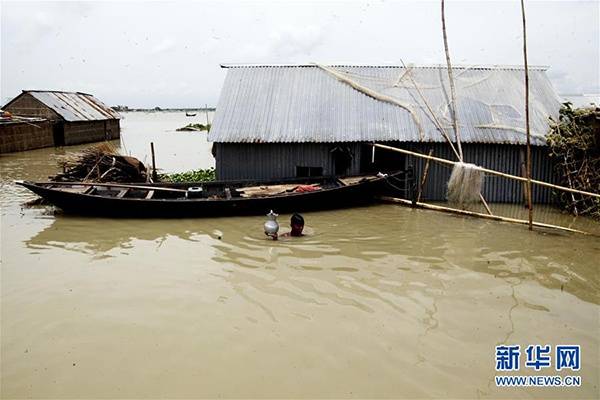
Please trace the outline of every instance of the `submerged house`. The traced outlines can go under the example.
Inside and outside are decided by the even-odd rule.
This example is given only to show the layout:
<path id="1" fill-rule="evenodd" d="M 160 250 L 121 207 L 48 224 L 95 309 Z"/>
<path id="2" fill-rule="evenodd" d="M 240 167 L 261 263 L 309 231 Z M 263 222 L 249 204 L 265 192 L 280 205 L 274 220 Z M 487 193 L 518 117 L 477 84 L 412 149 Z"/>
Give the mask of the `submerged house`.
<path id="1" fill-rule="evenodd" d="M 90 94 L 75 92 L 28 90 L 24 90 L 23 92 L 5 105 L 1 109 L 23 117 L 40 117 L 49 120 L 52 124 L 53 146 L 70 145 L 116 139 L 120 138 L 119 114 Z M 23 132 L 24 135 L 35 135 L 34 127 L 30 126 L 32 132 Z"/>
<path id="2" fill-rule="evenodd" d="M 0 153 L 8 153 L 54 146 L 53 129 L 51 122 L 43 118 L 22 118 L 6 117 L 2 116 L 0 119 Z"/>
<path id="3" fill-rule="evenodd" d="M 447 68 L 440 66 L 411 66 L 229 65 L 208 141 L 214 142 L 217 179 L 264 179 L 320 175 L 344 175 L 414 168 L 417 179 L 421 177 L 426 163 L 423 159 L 378 149 L 374 152 L 371 143 L 385 144 L 453 160 L 458 160 L 441 132 L 445 132 L 454 142 Z M 525 162 L 524 71 L 522 67 L 473 66 L 452 68 L 456 86 L 458 127 L 464 154 L 464 161 L 519 176 L 523 175 Z M 547 153 L 545 135 L 549 127 L 549 117 L 558 117 L 560 101 L 542 67 L 530 68 L 530 107 L 533 178 L 551 182 L 555 180 L 552 163 Z M 482 192 L 489 202 L 522 202 L 524 197 L 522 183 L 487 175 Z M 429 200 L 444 200 L 450 168 L 431 162 L 421 198 Z M 551 201 L 551 193 L 545 188 L 534 188 L 534 202 L 546 203 Z"/>

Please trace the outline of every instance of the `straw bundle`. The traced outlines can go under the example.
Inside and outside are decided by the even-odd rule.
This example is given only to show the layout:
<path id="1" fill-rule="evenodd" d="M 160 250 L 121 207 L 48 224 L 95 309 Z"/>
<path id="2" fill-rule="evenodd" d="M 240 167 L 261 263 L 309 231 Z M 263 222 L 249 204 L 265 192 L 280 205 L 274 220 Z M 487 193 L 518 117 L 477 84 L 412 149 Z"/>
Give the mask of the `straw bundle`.
<path id="1" fill-rule="evenodd" d="M 63 156 L 58 159 L 58 164 L 64 171 L 49 179 L 55 181 L 81 181 L 104 182 L 147 182 L 147 177 L 146 168 L 137 158 L 120 155 L 115 147 L 108 143 L 98 145 L 87 148 L 79 152 L 69 153 Z"/>
<path id="2" fill-rule="evenodd" d="M 447 198 L 449 202 L 456 203 L 460 205 L 468 203 L 472 203 L 479 202 L 481 198 L 480 196 L 484 175 L 482 169 L 474 164 L 459 162 L 454 165 L 450 178 L 448 182 Z"/>

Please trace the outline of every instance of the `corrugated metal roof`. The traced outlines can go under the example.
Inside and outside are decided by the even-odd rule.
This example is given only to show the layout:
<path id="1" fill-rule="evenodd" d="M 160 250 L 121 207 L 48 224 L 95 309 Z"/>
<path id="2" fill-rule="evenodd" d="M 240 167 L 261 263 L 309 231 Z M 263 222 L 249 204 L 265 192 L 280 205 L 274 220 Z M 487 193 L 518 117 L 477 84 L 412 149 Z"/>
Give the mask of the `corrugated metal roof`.
<path id="1" fill-rule="evenodd" d="M 44 91 L 23 91 L 23 93 L 28 93 L 41 102 L 56 112 L 67 121 L 71 122 L 78 121 L 118 119 L 121 118 L 118 113 L 91 95 L 86 93 L 76 92 Z"/>
<path id="2" fill-rule="evenodd" d="M 330 67 L 347 78 L 368 89 L 397 100 L 408 107 L 404 108 L 368 96 L 315 65 L 289 66 L 236 65 L 229 67 L 208 139 L 214 142 L 336 142 L 413 141 L 444 142 L 427 107 L 428 104 L 446 131 L 453 135 L 448 106 L 450 96 L 447 69 L 442 66 L 415 67 L 387 66 L 334 66 Z M 453 68 L 458 99 L 459 129 L 462 141 L 466 143 L 525 143 L 524 123 L 524 69 L 516 67 L 473 66 Z M 545 144 L 544 136 L 548 129 L 548 116 L 557 117 L 560 106 L 560 100 L 545 73 L 544 66 L 530 69 L 530 111 L 532 143 L 538 145 Z"/>
<path id="3" fill-rule="evenodd" d="M 291 64 L 287 63 L 277 64 L 251 63 L 223 63 L 219 65 L 223 68 L 262 68 L 285 67 L 300 68 L 307 67 L 311 68 L 315 67 L 315 63 L 305 64 Z M 523 65 L 496 64 L 492 65 L 453 64 L 453 69 L 468 69 L 475 70 L 479 69 L 484 70 L 500 69 L 507 70 L 519 70 L 523 71 Z M 401 66 L 394 64 L 337 64 L 333 65 L 329 65 L 333 68 L 398 68 Z M 427 65 L 409 65 L 409 67 L 424 69 L 427 68 L 446 68 L 446 64 L 429 64 Z M 540 65 L 529 65 L 529 70 L 547 70 L 550 66 Z"/>

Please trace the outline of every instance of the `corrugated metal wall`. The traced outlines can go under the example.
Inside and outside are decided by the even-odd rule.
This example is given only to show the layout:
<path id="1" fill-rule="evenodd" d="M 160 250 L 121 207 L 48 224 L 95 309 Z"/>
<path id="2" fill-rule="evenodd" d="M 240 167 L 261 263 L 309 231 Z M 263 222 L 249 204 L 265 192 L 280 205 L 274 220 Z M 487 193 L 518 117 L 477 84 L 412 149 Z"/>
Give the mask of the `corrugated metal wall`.
<path id="1" fill-rule="evenodd" d="M 522 164 L 525 159 L 525 146 L 519 145 L 468 144 L 462 144 L 465 161 L 490 169 L 519 176 L 523 176 Z M 488 202 L 519 203 L 524 202 L 523 184 L 517 181 L 497 176 L 486 175 L 483 188 L 483 194 Z M 446 197 L 446 187 L 451 171 L 451 167 L 431 161 L 429 167 L 428 179 L 424 188 L 422 198 L 428 200 L 443 201 Z M 532 175 L 534 179 L 550 182 L 556 182 L 551 161 L 547 155 L 547 148 L 543 146 L 532 146 Z M 426 154 L 433 148 L 433 156 L 453 160 L 457 159 L 447 144 L 404 143 L 402 144 L 390 144 L 396 146 Z M 546 204 L 552 202 L 551 189 L 533 185 L 533 202 Z M 417 177 L 421 177 L 426 161 L 409 155 L 406 159 L 407 165 L 414 165 Z"/>
<path id="2" fill-rule="evenodd" d="M 64 145 L 71 145 L 117 139 L 120 137 L 120 131 L 119 120 L 105 120 L 103 121 L 90 121 L 70 122 L 64 123 Z"/>
<path id="3" fill-rule="evenodd" d="M 337 144 L 314 144 L 310 143 L 296 144 L 277 143 L 273 144 L 215 143 L 216 151 L 216 170 L 218 179 L 266 179 L 292 177 L 296 176 L 296 166 L 322 167 L 324 176 L 333 174 L 333 164 L 330 152 Z M 522 177 L 522 163 L 525 159 L 525 145 L 478 144 L 462 144 L 465 160 L 480 166 Z M 513 180 L 494 176 L 485 176 L 483 194 L 488 202 L 522 203 L 524 198 L 523 191 L 523 184 Z M 446 187 L 451 171 L 450 167 L 430 161 L 428 177 L 423 193 L 422 198 L 427 200 L 444 201 L 446 197 Z M 556 182 L 551 161 L 547 155 L 547 148 L 543 146 L 532 146 L 533 163 L 533 178 L 548 182 Z M 431 148 L 435 156 L 452 160 L 456 158 L 448 145 L 440 143 L 391 143 L 386 144 L 427 154 Z M 363 167 L 370 162 L 371 152 L 362 148 L 360 143 L 344 143 L 343 146 L 350 146 L 354 156 L 348 174 L 356 174 L 361 172 L 361 159 Z M 397 152 L 399 161 L 398 170 L 411 165 L 415 168 L 416 176 L 420 179 L 426 162 L 423 158 L 405 157 Z M 536 203 L 552 203 L 551 190 L 534 185 L 533 198 Z M 377 152 L 386 151 L 377 148 Z"/>
<path id="4" fill-rule="evenodd" d="M 267 179 L 292 177 L 296 176 L 296 166 L 323 167 L 323 175 L 329 175 L 333 173 L 333 165 L 331 151 L 338 145 L 334 143 L 318 144 L 314 143 L 294 144 L 279 143 L 267 144 L 221 143 L 214 143 L 216 151 L 216 167 L 217 179 Z M 354 156 L 348 174 L 358 174 L 360 170 L 360 143 L 343 143 L 339 147 L 349 147 Z"/>

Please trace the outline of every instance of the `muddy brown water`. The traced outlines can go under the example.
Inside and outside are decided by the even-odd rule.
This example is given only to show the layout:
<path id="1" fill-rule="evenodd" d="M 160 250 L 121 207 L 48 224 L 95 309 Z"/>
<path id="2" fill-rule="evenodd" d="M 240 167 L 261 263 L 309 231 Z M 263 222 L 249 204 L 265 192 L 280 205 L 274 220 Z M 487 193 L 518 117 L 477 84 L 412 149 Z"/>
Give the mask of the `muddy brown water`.
<path id="1" fill-rule="evenodd" d="M 261 230 L 264 217 L 160 220 L 99 219 L 63 215 L 48 207 L 22 207 L 35 196 L 11 183 L 13 179 L 42 180 L 55 169 L 55 156 L 65 149 L 47 149 L 0 156 L 1 185 L 1 398 L 86 398 L 311 397 L 598 398 L 599 392 L 600 238 L 538 230 L 531 232 L 522 226 L 387 205 L 305 214 L 308 235 L 295 240 L 266 241 Z M 494 347 L 499 344 L 581 344 L 582 366 L 577 373 L 522 369 L 519 375 L 581 375 L 581 388 L 496 388 Z M 182 115 L 126 113 L 123 138 L 127 151 L 143 159 L 150 139 L 157 143 L 159 165 L 170 171 L 211 166 L 210 147 L 203 134 L 174 132 L 173 128 L 191 121 Z M 597 222 L 563 216 L 550 208 L 537 207 L 537 218 L 600 233 Z M 526 216 L 522 207 L 493 205 L 503 215 Z M 288 214 L 279 218 L 284 226 Z"/>

